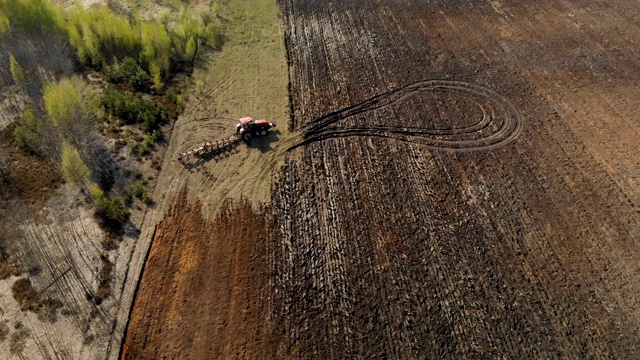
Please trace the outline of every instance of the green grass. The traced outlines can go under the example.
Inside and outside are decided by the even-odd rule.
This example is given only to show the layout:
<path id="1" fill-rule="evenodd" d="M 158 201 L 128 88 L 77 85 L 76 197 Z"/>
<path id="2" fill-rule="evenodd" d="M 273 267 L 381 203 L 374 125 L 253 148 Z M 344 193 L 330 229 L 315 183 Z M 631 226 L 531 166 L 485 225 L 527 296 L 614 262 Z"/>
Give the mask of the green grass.
<path id="1" fill-rule="evenodd" d="M 213 140 L 232 134 L 236 119 L 246 116 L 272 121 L 278 124 L 269 139 L 254 139 L 249 148 L 238 146 L 238 152 L 218 162 L 211 161 L 204 164 L 207 170 L 217 175 L 218 179 L 207 192 L 207 208 L 216 209 L 225 198 L 239 198 L 244 195 L 257 203 L 269 201 L 272 171 L 283 156 L 290 135 L 287 130 L 287 122 L 289 118 L 288 89 L 288 72 L 282 20 L 279 16 L 279 8 L 275 0 L 228 0 L 221 3 L 220 13 L 225 25 L 225 42 L 221 51 L 208 53 L 196 63 L 189 103 L 203 109 L 192 117 L 220 117 L 209 124 L 226 130 L 205 135 Z M 184 135 L 189 138 L 197 128 Z"/>
<path id="2" fill-rule="evenodd" d="M 206 74 L 198 73 L 195 78 L 204 80 L 206 89 L 214 89 L 213 104 L 219 112 L 241 115 L 245 114 L 274 119 L 281 122 L 286 119 L 287 101 L 287 81 L 286 62 L 281 21 L 278 18 L 278 6 L 274 0 L 258 0 L 254 1 L 228 1 L 223 5 L 222 16 L 228 20 L 226 31 L 227 41 L 224 45 L 223 51 L 214 55 Z"/>

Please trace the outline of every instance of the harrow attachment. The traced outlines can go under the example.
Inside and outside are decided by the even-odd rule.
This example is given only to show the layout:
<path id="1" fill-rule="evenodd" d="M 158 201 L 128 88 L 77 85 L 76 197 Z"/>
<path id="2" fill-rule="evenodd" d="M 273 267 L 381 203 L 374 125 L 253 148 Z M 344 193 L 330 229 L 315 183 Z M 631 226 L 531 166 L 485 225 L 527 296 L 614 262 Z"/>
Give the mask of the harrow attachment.
<path id="1" fill-rule="evenodd" d="M 178 161 L 184 164 L 185 163 L 192 159 L 198 159 L 203 157 L 204 155 L 225 150 L 236 143 L 241 140 L 240 135 L 235 134 L 230 137 L 212 142 L 208 142 L 204 143 L 199 147 L 182 153 L 178 156 Z"/>

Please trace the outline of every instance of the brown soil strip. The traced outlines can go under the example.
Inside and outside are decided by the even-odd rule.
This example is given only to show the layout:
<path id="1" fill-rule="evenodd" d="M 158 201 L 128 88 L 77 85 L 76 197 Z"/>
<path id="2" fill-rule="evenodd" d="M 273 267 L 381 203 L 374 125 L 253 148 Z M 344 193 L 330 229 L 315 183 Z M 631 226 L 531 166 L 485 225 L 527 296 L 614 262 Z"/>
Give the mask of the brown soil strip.
<path id="1" fill-rule="evenodd" d="M 264 299 L 268 275 L 265 271 L 266 221 L 263 213 L 254 211 L 250 203 L 244 200 L 238 203 L 226 201 L 213 221 L 203 218 L 199 201 L 190 203 L 184 189 L 176 199 L 164 220 L 158 225 L 133 310 L 122 353 L 122 359 L 188 358 L 204 359 L 238 357 L 249 358 L 263 358 L 271 352 L 264 324 L 266 308 Z"/>

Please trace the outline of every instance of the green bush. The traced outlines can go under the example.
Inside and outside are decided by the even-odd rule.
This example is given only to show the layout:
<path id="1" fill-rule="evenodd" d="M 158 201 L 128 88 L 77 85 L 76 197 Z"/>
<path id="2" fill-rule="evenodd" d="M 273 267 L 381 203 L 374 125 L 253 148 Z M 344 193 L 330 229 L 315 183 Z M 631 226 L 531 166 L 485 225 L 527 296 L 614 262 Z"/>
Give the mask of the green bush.
<path id="1" fill-rule="evenodd" d="M 142 200 L 145 194 L 145 189 L 146 181 L 142 180 L 138 180 L 134 185 L 133 190 L 132 192 L 135 197 Z"/>
<path id="2" fill-rule="evenodd" d="M 91 190 L 92 196 L 96 210 L 96 212 L 102 212 L 106 211 L 107 203 L 108 200 L 106 195 L 102 189 L 97 184 L 93 183 L 92 185 L 91 183 Z"/>
<path id="3" fill-rule="evenodd" d="M 126 80 L 137 88 L 144 89 L 151 80 L 155 88 L 161 89 L 171 72 L 181 68 L 185 62 L 192 62 L 197 56 L 201 44 L 208 44 L 213 47 L 219 47 L 221 43 L 220 29 L 213 22 L 218 18 L 214 15 L 219 9 L 219 5 L 213 6 L 210 13 L 195 15 L 182 8 L 177 20 L 172 23 L 167 15 L 155 20 L 143 21 L 139 15 L 117 15 L 106 6 L 95 6 L 88 10 L 79 5 L 65 14 L 63 8 L 53 4 L 47 0 L 0 0 L 0 35 L 10 32 L 12 28 L 18 27 L 28 31 L 34 30 L 55 31 L 67 37 L 80 62 L 97 70 L 103 70 L 119 62 L 124 62 L 127 58 L 134 59 L 135 64 L 126 75 Z M 114 79 L 123 80 L 117 76 L 106 76 Z"/>
<path id="4" fill-rule="evenodd" d="M 111 66 L 106 63 L 103 60 L 102 71 L 108 81 L 112 83 L 119 83 L 123 77 L 122 69 L 116 58 Z"/>
<path id="5" fill-rule="evenodd" d="M 14 130 L 14 135 L 19 144 L 26 150 L 32 152 L 37 152 L 37 145 L 40 139 L 42 132 L 42 125 L 33 112 L 31 108 L 27 107 L 20 118 L 18 119 L 16 127 Z"/>
<path id="6" fill-rule="evenodd" d="M 153 203 L 153 202 L 152 198 L 146 193 L 145 185 L 146 187 L 147 181 L 145 180 L 139 180 L 134 184 L 133 191 L 133 195 L 147 205 L 149 205 Z"/>
<path id="7" fill-rule="evenodd" d="M 4 13 L 0 11 L 0 36 L 9 33 L 10 29 L 11 29 L 9 19 Z"/>
<path id="8" fill-rule="evenodd" d="M 112 227 L 118 227 L 128 220 L 130 213 L 126 208 L 124 203 L 120 198 L 116 197 L 109 198 L 99 186 L 95 182 L 92 186 L 92 194 L 96 215 Z"/>
<path id="9" fill-rule="evenodd" d="M 137 88 L 143 88 L 151 80 L 156 88 L 162 88 L 171 70 L 184 61 L 192 61 L 196 55 L 200 39 L 210 38 L 220 39 L 219 32 L 215 26 L 204 21 L 202 17 L 193 15 L 185 10 L 181 11 L 177 23 L 173 27 L 167 16 L 151 21 L 144 21 L 138 16 L 125 17 L 114 14 L 106 7 L 87 10 L 80 7 L 69 15 L 66 28 L 71 44 L 76 50 L 80 61 L 86 65 L 104 69 L 103 62 L 113 58 L 123 63 L 132 58 L 136 64 L 125 70 L 127 81 Z M 210 22 L 213 16 L 205 16 Z"/>
<path id="10" fill-rule="evenodd" d="M 45 103 L 45 107 L 50 119 L 58 127 L 65 127 L 73 122 L 82 115 L 82 103 L 78 92 L 74 84 L 68 79 L 64 79 L 57 83 L 49 83 L 45 85 L 43 97 Z"/>
<path id="11" fill-rule="evenodd" d="M 179 113 L 183 112 L 186 106 L 186 102 L 188 99 L 187 95 L 185 94 L 180 90 L 172 90 L 167 93 L 169 100 L 175 104 Z"/>
<path id="12" fill-rule="evenodd" d="M 106 213 L 106 217 L 111 220 L 117 222 L 121 224 L 127 220 L 130 215 L 123 202 L 120 198 L 114 197 L 109 199 Z"/>
<path id="13" fill-rule="evenodd" d="M 132 152 L 136 154 L 143 155 L 147 155 L 151 153 L 155 147 L 158 141 L 162 138 L 162 134 L 157 130 L 150 133 L 152 134 L 148 136 L 139 144 L 134 144 L 132 147 Z"/>
<path id="14" fill-rule="evenodd" d="M 140 95 L 129 92 L 121 92 L 117 90 L 108 89 L 104 91 L 101 101 L 106 110 L 114 116 L 118 117 L 126 124 L 142 123 L 141 129 L 146 133 L 151 134 L 168 121 L 168 116 L 166 110 L 160 105 Z"/>
<path id="15" fill-rule="evenodd" d="M 104 60 L 116 58 L 121 60 L 128 56 L 137 57 L 142 47 L 139 31 L 127 17 L 114 14 L 107 7 L 93 8 L 88 10 L 78 5 L 68 16 L 66 27 L 72 47 L 76 49 L 80 61 L 86 65 L 97 68 L 101 67 Z"/>
<path id="16" fill-rule="evenodd" d="M 136 61 L 136 60 L 130 57 L 126 57 L 123 61 L 121 67 L 122 71 L 122 75 L 126 78 L 130 85 L 139 90 L 145 89 L 147 87 L 149 80 L 149 75 L 145 71 Z"/>
<path id="17" fill-rule="evenodd" d="M 150 205 L 153 204 L 154 201 L 153 200 L 148 194 L 145 194 L 142 199 L 142 200 L 146 205 Z"/>

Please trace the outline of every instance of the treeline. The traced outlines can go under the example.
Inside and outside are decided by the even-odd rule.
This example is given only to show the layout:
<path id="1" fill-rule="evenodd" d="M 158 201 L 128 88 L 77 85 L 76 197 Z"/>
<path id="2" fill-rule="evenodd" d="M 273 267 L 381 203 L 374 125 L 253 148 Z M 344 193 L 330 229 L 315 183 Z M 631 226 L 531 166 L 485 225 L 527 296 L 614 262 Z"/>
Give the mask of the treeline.
<path id="1" fill-rule="evenodd" d="M 0 0 L 0 35 L 16 30 L 27 31 L 54 31 L 66 38 L 73 49 L 79 62 L 83 65 L 105 72 L 112 81 L 126 80 L 134 83 L 136 87 L 143 88 L 149 84 L 160 90 L 172 74 L 192 65 L 202 45 L 206 45 L 216 48 L 222 45 L 221 28 L 216 22 L 218 5 L 214 2 L 210 11 L 201 15 L 195 15 L 182 8 L 176 19 L 171 19 L 166 12 L 158 19 L 144 21 L 137 15 L 118 15 L 105 6 L 86 9 L 79 5 L 68 12 L 46 0 Z"/>
<path id="2" fill-rule="evenodd" d="M 53 6 L 49 0 L 0 0 L 0 35 L 6 34 L 14 28 L 18 28 L 24 31 L 56 31 L 60 32 L 64 31 L 65 23 L 64 13 L 61 7 Z"/>

